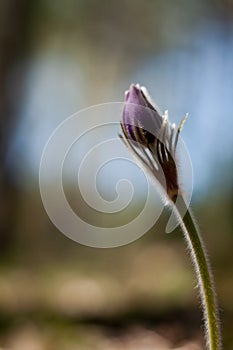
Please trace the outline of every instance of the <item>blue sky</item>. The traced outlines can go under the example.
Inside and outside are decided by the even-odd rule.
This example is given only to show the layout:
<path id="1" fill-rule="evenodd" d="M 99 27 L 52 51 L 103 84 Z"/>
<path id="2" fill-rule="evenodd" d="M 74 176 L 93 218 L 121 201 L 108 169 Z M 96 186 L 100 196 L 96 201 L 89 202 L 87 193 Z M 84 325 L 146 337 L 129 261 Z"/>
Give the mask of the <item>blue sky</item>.
<path id="1" fill-rule="evenodd" d="M 119 92 L 124 97 L 124 91 L 132 82 L 147 86 L 152 97 L 162 112 L 167 108 L 171 121 L 178 123 L 187 111 L 189 116 L 182 134 L 191 155 L 194 171 L 194 185 L 197 192 L 203 192 L 213 180 L 213 175 L 219 177 L 224 170 L 224 164 L 230 164 L 232 158 L 233 140 L 232 136 L 233 120 L 232 105 L 233 93 L 233 29 L 229 27 L 227 33 L 225 27 L 214 24 L 200 28 L 180 46 L 144 58 L 134 70 L 114 84 L 111 91 L 112 101 L 99 101 L 104 102 L 119 101 Z M 26 94 L 19 119 L 18 127 L 14 136 L 9 156 L 9 161 L 13 168 L 17 168 L 17 174 L 26 173 L 31 174 L 33 179 L 37 179 L 40 159 L 45 143 L 56 126 L 72 114 L 85 107 L 89 107 L 88 101 L 85 97 L 84 87 L 92 82 L 86 80 L 82 66 L 66 53 L 59 55 L 52 49 L 48 49 L 32 56 L 31 63 L 26 82 Z M 112 169 L 108 166 L 108 173 L 104 178 L 104 186 L 111 186 L 111 170 L 115 175 L 116 169 L 114 165 Z M 131 174 L 130 166 L 127 172 Z"/>

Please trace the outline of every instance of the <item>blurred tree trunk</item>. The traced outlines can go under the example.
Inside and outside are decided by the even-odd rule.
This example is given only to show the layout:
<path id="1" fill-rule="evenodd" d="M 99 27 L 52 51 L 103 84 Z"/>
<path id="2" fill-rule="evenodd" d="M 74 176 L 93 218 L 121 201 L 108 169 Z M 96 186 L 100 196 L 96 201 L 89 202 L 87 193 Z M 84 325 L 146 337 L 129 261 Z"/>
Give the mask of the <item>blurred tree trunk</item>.
<path id="1" fill-rule="evenodd" d="M 11 73 L 18 61 L 22 59 L 29 47 L 29 40 L 31 16 L 31 5 L 33 2 L 29 0 L 1 0 L 0 3 L 0 98 L 1 146 L 0 159 L 1 163 L 0 178 L 0 189 L 1 193 L 0 202 L 1 209 L 0 232 L 0 250 L 1 254 L 9 248 L 12 242 L 15 219 L 17 212 L 19 192 L 13 180 L 12 174 L 7 163 L 7 157 L 8 149 L 17 120 L 18 113 L 23 90 L 23 74 L 15 75 L 15 81 L 11 81 Z"/>

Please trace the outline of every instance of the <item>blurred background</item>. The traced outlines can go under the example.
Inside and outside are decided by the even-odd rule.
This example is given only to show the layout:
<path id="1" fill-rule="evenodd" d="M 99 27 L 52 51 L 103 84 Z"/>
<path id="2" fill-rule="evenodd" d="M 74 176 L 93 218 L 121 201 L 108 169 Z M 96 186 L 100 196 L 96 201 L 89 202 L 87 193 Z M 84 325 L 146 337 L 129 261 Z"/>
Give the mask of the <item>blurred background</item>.
<path id="1" fill-rule="evenodd" d="M 125 91 L 132 82 L 146 85 L 161 110 L 168 109 L 171 120 L 177 122 L 189 111 L 189 117 L 182 134 L 191 155 L 194 173 L 194 188 L 192 204 L 206 243 L 214 272 L 219 300 L 224 346 L 228 350 L 233 348 L 233 293 L 232 217 L 233 203 L 232 180 L 233 140 L 232 136 L 233 120 L 232 109 L 233 87 L 233 0 L 179 0 L 175 1 L 149 0 L 98 1 L 92 0 L 35 0 L 0 0 L 0 103 L 1 125 L 1 212 L 0 235 L 0 349 L 11 350 L 167 349 L 197 350 L 203 348 L 203 336 L 196 284 L 181 232 L 177 229 L 170 235 L 164 234 L 169 213 L 165 211 L 151 230 L 139 240 L 127 246 L 111 249 L 96 249 L 83 246 L 68 239 L 53 226 L 44 210 L 39 191 L 38 174 L 42 151 L 52 131 L 69 116 L 81 109 L 99 103 L 123 101 Z M 92 213 L 78 201 L 77 209 L 88 219 L 93 220 Z M 137 213 L 144 196 L 140 192 L 129 214 Z M 100 223 L 104 225 L 105 217 L 98 214 Z M 111 169 L 107 187 L 111 186 Z M 115 220 L 108 215 L 108 223 Z M 67 186 L 73 186 L 67 177 Z M 89 142 L 87 134 L 85 144 Z"/>

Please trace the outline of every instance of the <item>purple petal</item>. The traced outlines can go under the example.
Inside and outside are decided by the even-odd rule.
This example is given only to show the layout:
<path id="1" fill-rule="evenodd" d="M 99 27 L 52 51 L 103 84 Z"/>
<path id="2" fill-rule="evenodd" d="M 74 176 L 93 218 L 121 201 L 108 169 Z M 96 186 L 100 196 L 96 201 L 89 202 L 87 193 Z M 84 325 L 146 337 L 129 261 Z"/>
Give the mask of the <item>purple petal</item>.
<path id="1" fill-rule="evenodd" d="M 162 124 L 162 118 L 156 110 L 148 100 L 144 93 L 142 92 L 141 88 L 132 84 L 129 91 L 126 92 L 125 104 L 123 111 L 123 123 L 130 139 L 132 139 L 137 142 L 139 137 L 143 143 L 146 139 L 148 143 L 154 142 L 155 139 L 158 134 Z"/>

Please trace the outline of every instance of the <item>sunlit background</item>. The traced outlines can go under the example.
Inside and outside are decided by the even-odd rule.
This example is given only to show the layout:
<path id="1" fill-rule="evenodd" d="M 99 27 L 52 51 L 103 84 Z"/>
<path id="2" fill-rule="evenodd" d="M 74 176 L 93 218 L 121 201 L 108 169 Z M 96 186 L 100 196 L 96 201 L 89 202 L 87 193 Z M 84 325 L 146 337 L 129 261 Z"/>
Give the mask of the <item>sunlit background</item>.
<path id="1" fill-rule="evenodd" d="M 233 92 L 233 2 L 229 0 L 144 1 L 46 0 L 1 0 L 0 5 L 0 104 L 2 139 L 1 170 L 0 293 L 0 350 L 71 350 L 172 349 L 195 350 L 203 348 L 203 336 L 196 284 L 181 232 L 177 229 L 170 235 L 164 233 L 169 214 L 166 210 L 151 230 L 139 240 L 126 246 L 112 249 L 97 249 L 85 247 L 68 239 L 53 226 L 44 210 L 39 191 L 39 165 L 44 146 L 54 129 L 69 116 L 92 105 L 111 102 L 123 102 L 124 92 L 132 82 L 147 86 L 160 111 L 168 110 L 171 121 L 178 123 L 187 111 L 189 116 L 182 134 L 192 160 L 194 175 L 193 207 L 207 247 L 214 272 L 219 300 L 225 350 L 233 349 L 233 289 L 232 226 L 233 114 L 232 110 Z M 125 171 L 136 185 L 136 196 L 124 220 L 137 215 L 143 204 L 145 188 L 132 165 L 113 162 L 98 180 L 101 193 L 109 200 L 114 192 L 117 178 Z M 65 173 L 66 188 L 77 212 L 89 221 L 104 226 L 117 226 L 117 217 L 93 212 L 81 201 L 79 188 L 73 189 L 77 184 L 71 167 Z M 82 153 L 88 152 L 93 142 L 88 132 L 76 149 L 78 162 Z M 49 180 L 52 186 L 53 172 Z M 77 161 L 73 152 L 72 161 Z"/>

